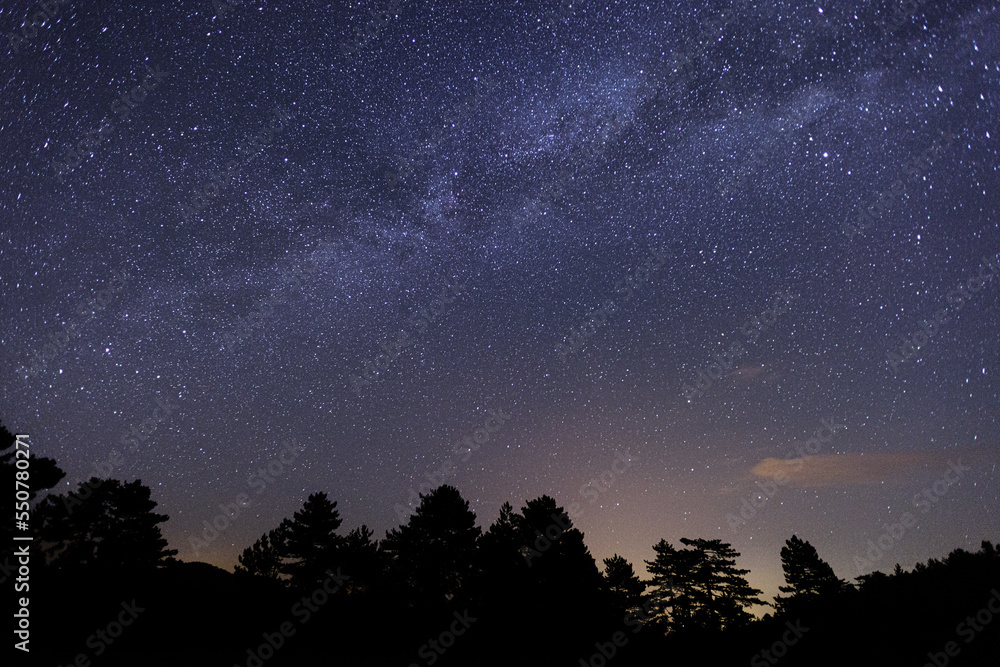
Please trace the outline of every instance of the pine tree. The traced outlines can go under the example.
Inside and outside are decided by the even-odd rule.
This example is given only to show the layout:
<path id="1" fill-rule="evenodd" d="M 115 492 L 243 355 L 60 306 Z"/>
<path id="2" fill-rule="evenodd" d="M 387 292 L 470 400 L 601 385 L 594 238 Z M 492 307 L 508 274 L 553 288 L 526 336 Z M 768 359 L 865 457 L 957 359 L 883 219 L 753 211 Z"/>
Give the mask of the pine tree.
<path id="1" fill-rule="evenodd" d="M 662 539 L 654 548 L 656 559 L 647 562 L 655 588 L 652 597 L 658 611 L 658 620 L 669 620 L 669 629 L 676 630 L 702 629 L 707 630 L 718 630 L 745 625 L 753 618 L 745 609 L 750 606 L 767 604 L 760 597 L 762 592 L 750 586 L 745 577 L 749 570 L 736 568 L 735 559 L 741 555 L 728 544 L 718 539 L 712 540 L 682 538 L 681 543 L 690 548 L 678 550 Z"/>
<path id="2" fill-rule="evenodd" d="M 278 550 L 282 560 L 277 569 L 281 573 L 287 575 L 292 586 L 299 588 L 314 588 L 322 583 L 328 576 L 326 571 L 337 564 L 338 550 L 344 543 L 344 538 L 336 534 L 342 523 L 335 501 L 330 501 L 324 492 L 310 494 L 300 511 L 295 512 L 291 520 L 285 519 L 279 528 L 281 538 Z"/>
<path id="3" fill-rule="evenodd" d="M 665 627 L 679 629 L 690 625 L 692 585 L 686 574 L 694 567 L 693 552 L 686 550 L 679 551 L 671 544 L 662 539 L 652 547 L 656 555 L 652 561 L 645 561 L 647 569 L 652 576 L 651 582 L 653 589 L 649 596 L 652 602 L 653 621 Z"/>
<path id="4" fill-rule="evenodd" d="M 523 540 L 515 521 L 513 509 L 509 502 L 505 502 L 501 508 L 499 517 L 480 538 L 477 548 L 475 573 L 477 594 L 486 606 L 494 606 L 499 599 L 509 598 L 516 590 L 524 587 L 527 567 L 521 552 Z"/>
<path id="5" fill-rule="evenodd" d="M 251 546 L 246 548 L 238 558 L 239 564 L 234 568 L 237 574 L 262 577 L 269 579 L 277 579 L 279 575 L 279 567 L 282 561 L 281 552 L 283 544 L 283 537 L 279 528 L 264 534 Z"/>
<path id="6" fill-rule="evenodd" d="M 568 637 L 574 634 L 586 633 L 607 610 L 603 605 L 605 584 L 596 562 L 585 543 L 583 532 L 576 528 L 567 512 L 551 497 L 544 495 L 526 503 L 519 514 L 513 514 L 511 518 L 518 529 L 521 553 L 526 567 L 522 572 L 525 595 L 521 605 L 528 607 L 523 613 L 533 622 L 536 631 L 544 627 L 554 634 L 564 633 Z"/>
<path id="7" fill-rule="evenodd" d="M 497 558 L 505 558 L 512 562 L 524 562 L 519 550 L 522 545 L 512 506 L 509 502 L 504 502 L 501 508 L 499 517 L 482 536 L 479 547 L 481 552 L 486 553 Z"/>
<path id="8" fill-rule="evenodd" d="M 80 485 L 75 494 L 49 495 L 36 509 L 36 519 L 48 562 L 64 569 L 85 568 L 107 572 L 125 572 L 147 570 L 170 562 L 177 551 L 168 549 L 159 526 L 169 518 L 153 511 L 158 504 L 151 499 L 151 491 L 138 480 L 130 483 L 92 478 Z"/>
<path id="9" fill-rule="evenodd" d="M 383 559 L 377 541 L 372 540 L 373 531 L 365 525 L 363 525 L 350 531 L 344 540 L 337 562 L 338 567 L 342 567 L 343 573 L 349 574 L 350 578 L 346 584 L 346 592 L 351 595 L 367 592 L 378 583 L 384 572 Z"/>
<path id="10" fill-rule="evenodd" d="M 791 594 L 787 596 L 778 596 L 775 600 L 777 611 L 783 613 L 792 613 L 825 597 L 835 595 L 845 589 L 846 583 L 836 577 L 831 566 L 820 558 L 816 550 L 808 541 L 804 541 L 793 535 L 781 550 L 781 559 L 786 585 L 778 587 L 781 592 Z"/>
<path id="11" fill-rule="evenodd" d="M 623 557 L 616 554 L 609 558 L 605 558 L 603 562 L 605 567 L 604 578 L 612 599 L 616 614 L 620 613 L 635 612 L 641 607 L 641 597 L 647 585 L 637 576 L 631 563 Z"/>
<path id="12" fill-rule="evenodd" d="M 455 487 L 443 485 L 424 495 L 420 494 L 420 503 L 405 525 L 388 531 L 380 546 L 389 560 L 392 576 L 405 591 L 410 605 L 438 608 L 467 593 L 476 544 L 482 530 L 475 525 L 475 515 Z"/>
<path id="13" fill-rule="evenodd" d="M 512 519 L 518 530 L 522 553 L 535 585 L 561 587 L 569 586 L 588 595 L 603 588 L 603 581 L 595 560 L 585 545 L 583 533 L 575 527 L 568 513 L 549 496 L 543 495 L 526 503 L 519 514 L 512 515 Z"/>

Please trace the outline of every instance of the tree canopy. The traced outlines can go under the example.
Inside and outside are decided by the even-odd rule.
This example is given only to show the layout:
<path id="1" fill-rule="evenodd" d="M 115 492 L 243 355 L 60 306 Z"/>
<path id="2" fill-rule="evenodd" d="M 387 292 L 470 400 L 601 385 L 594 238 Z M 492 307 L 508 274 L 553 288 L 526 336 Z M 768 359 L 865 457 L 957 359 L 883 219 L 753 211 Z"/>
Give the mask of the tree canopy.
<path id="1" fill-rule="evenodd" d="M 366 524 L 343 533 L 338 505 L 324 492 L 311 493 L 296 511 L 241 552 L 235 576 L 209 564 L 177 562 L 160 529 L 168 517 L 158 512 L 150 489 L 141 483 L 94 477 L 79 484 L 73 493 L 44 493 L 64 475 L 52 461 L 45 465 L 31 496 L 43 573 L 32 582 L 32 594 L 53 610 L 64 596 L 117 614 L 149 604 L 158 616 L 143 625 L 166 646 L 191 629 L 186 615 L 205 585 L 213 591 L 207 601 L 234 604 L 221 616 L 232 620 L 229 632 L 280 642 L 274 630 L 289 620 L 322 619 L 295 633 L 288 660 L 327 656 L 336 636 L 338 655 L 352 661 L 411 664 L 415 654 L 426 664 L 442 656 L 447 641 L 455 644 L 441 664 L 471 664 L 482 659 L 484 646 L 493 664 L 513 664 L 527 655 L 538 664 L 562 664 L 570 654 L 580 663 L 654 664 L 665 655 L 697 664 L 758 664 L 786 641 L 784 664 L 814 664 L 835 641 L 811 633 L 801 646 L 790 642 L 814 626 L 837 629 L 830 636 L 860 637 L 873 625 L 885 626 L 884 637 L 905 637 L 933 633 L 986 602 L 982 592 L 1000 587 L 1000 551 L 987 540 L 978 553 L 960 549 L 907 570 L 897 564 L 890 574 L 875 572 L 857 577 L 857 587 L 844 583 L 810 543 L 792 534 L 780 552 L 785 582 L 775 600 L 776 613 L 755 620 L 749 612 L 766 603 L 737 564 L 740 554 L 723 540 L 680 538 L 678 548 L 662 538 L 652 547 L 654 558 L 645 562 L 651 579 L 643 580 L 624 556 L 605 557 L 600 571 L 580 531 L 557 500 L 545 495 L 526 501 L 518 512 L 506 501 L 485 532 L 476 525 L 476 515 L 456 487 L 443 485 L 422 496 L 414 514 L 378 542 Z M 218 639 L 216 606 L 208 605 L 196 624 L 207 626 L 203 647 Z M 962 653 L 987 660 L 995 655 L 996 643 L 978 639 Z M 86 618 L 73 631 L 83 640 L 93 633 L 92 620 Z M 878 660 L 907 651 L 905 644 L 887 645 Z M 931 619 L 921 610 L 932 598 L 938 615 Z M 11 450 L 12 436 L 0 425 L 0 436 Z M 918 660 L 928 652 L 910 651 L 905 658 Z M 78 642 L 64 650 L 72 657 L 79 653 Z M 158 628 L 176 621 L 172 634 Z M 249 664 L 245 648 L 237 664 Z M 17 469 L 10 455 L 0 461 Z"/>
<path id="2" fill-rule="evenodd" d="M 843 590 L 848 584 L 836 577 L 831 566 L 820 558 L 816 550 L 808 541 L 804 541 L 793 535 L 781 550 L 780 557 L 786 585 L 778 587 L 780 591 L 789 595 L 776 597 L 775 602 L 778 611 L 789 612 L 801 608 L 826 596 L 833 595 Z"/>
<path id="3" fill-rule="evenodd" d="M 344 538 L 336 533 L 342 524 L 336 501 L 330 501 L 326 493 L 318 492 L 308 496 L 301 509 L 295 512 L 292 518 L 284 521 L 275 533 L 268 535 L 280 558 L 277 568 L 280 573 L 287 575 L 292 585 L 301 588 L 314 588 L 327 578 L 326 571 L 336 564 L 338 551 L 344 542 Z"/>
<path id="4" fill-rule="evenodd" d="M 147 570 L 168 563 L 178 551 L 169 548 L 159 526 L 169 517 L 154 512 L 157 504 L 151 497 L 151 491 L 138 480 L 128 482 L 94 477 L 80 484 L 76 493 L 49 495 L 37 506 L 35 519 L 48 563 L 62 569 L 92 568 L 97 570 L 123 572 Z"/>
<path id="5" fill-rule="evenodd" d="M 420 503 L 406 524 L 388 531 L 380 546 L 391 562 L 390 570 L 395 579 L 410 593 L 410 603 L 437 606 L 466 593 L 465 586 L 471 579 L 475 548 L 482 530 L 475 524 L 475 515 L 455 487 L 444 485 L 420 496 Z"/>
<path id="6" fill-rule="evenodd" d="M 762 592 L 750 586 L 745 577 L 749 570 L 736 568 L 736 559 L 740 554 L 729 544 L 719 539 L 710 540 L 681 538 L 681 543 L 689 548 L 678 550 L 663 539 L 653 547 L 657 557 L 646 563 L 654 584 L 653 598 L 656 603 L 657 618 L 672 630 L 719 630 L 745 625 L 752 619 L 747 607 L 767 604 L 760 596 Z"/>

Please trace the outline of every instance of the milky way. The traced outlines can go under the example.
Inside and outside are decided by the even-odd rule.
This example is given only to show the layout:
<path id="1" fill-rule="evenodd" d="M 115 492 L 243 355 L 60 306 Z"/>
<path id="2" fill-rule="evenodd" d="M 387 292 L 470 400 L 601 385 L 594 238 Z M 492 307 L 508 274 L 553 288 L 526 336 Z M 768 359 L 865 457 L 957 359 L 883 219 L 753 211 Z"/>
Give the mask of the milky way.
<path id="1" fill-rule="evenodd" d="M 780 545 L 794 533 L 812 542 L 842 578 L 923 560 L 998 537 L 998 335 L 1000 315 L 997 107 L 1000 96 L 1000 12 L 993 2 L 875 3 L 577 3 L 365 2 L 313 7 L 201 1 L 140 8 L 68 2 L 50 19 L 31 1 L 0 11 L 5 36 L 0 207 L 3 373 L 0 418 L 67 470 L 66 490 L 92 474 L 144 481 L 170 519 L 163 530 L 181 556 L 231 567 L 238 552 L 320 490 L 338 501 L 347 527 L 368 523 L 380 536 L 410 512 L 419 492 L 444 481 L 458 487 L 486 526 L 508 499 L 517 507 L 544 492 L 570 507 L 595 558 L 618 552 L 640 566 L 660 538 L 721 537 L 735 545 L 755 584 L 776 593 Z M 253 502 L 207 545 L 194 547 L 206 521 L 244 492 Z M 878 559 L 865 552 L 908 513 L 917 520 Z"/>

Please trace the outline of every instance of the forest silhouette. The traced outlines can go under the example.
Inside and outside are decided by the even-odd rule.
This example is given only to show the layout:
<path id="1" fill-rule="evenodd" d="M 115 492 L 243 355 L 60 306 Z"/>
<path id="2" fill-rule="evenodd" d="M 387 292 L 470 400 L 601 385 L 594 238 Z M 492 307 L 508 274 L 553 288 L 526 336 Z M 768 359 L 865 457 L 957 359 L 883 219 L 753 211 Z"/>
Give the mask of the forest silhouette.
<path id="1" fill-rule="evenodd" d="M 445 484 L 425 494 L 409 519 L 377 541 L 367 525 L 344 531 L 336 502 L 320 491 L 310 495 L 299 510 L 245 548 L 233 573 L 205 563 L 178 561 L 159 528 L 166 520 L 142 482 L 90 478 L 69 494 L 51 491 L 66 476 L 53 459 L 31 456 L 32 545 L 30 590 L 13 596 L 30 595 L 31 651 L 24 664 L 85 667 L 107 665 L 259 667 L 278 665 L 677 665 L 996 665 L 1000 656 L 1000 547 L 985 540 L 977 553 L 956 549 L 942 559 L 860 576 L 852 583 L 840 579 L 809 542 L 791 535 L 780 554 L 785 584 L 772 602 L 749 584 L 734 547 L 719 539 L 682 538 L 653 544 L 645 580 L 618 554 L 597 564 L 567 512 L 550 496 L 529 500 L 518 510 L 504 502 L 497 519 L 483 531 L 459 490 Z M 11 591 L 19 569 L 11 550 L 13 525 L 5 520 L 0 577 Z M 9 480 L 15 477 L 15 437 L 0 423 L 0 466 Z M 13 497 L 5 493 L 2 505 L 14 514 Z"/>

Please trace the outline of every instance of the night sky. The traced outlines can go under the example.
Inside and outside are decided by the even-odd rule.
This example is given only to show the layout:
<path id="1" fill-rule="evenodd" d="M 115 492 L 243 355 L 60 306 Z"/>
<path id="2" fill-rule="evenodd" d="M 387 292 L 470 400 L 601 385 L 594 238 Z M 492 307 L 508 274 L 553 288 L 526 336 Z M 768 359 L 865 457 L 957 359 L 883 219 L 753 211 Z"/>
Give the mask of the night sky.
<path id="1" fill-rule="evenodd" d="M 30 24 L 40 5 L 20 0 L 0 11 L 3 40 L 0 127 L 1 419 L 68 472 L 60 492 L 95 474 L 144 482 L 169 518 L 163 532 L 181 558 L 232 567 L 239 552 L 321 490 L 338 502 L 346 530 L 366 522 L 379 538 L 415 505 L 416 493 L 443 482 L 458 487 L 485 528 L 502 506 L 548 494 L 569 509 L 596 559 L 619 553 L 641 568 L 658 539 L 723 538 L 740 551 L 751 582 L 772 596 L 781 580 L 779 549 L 793 533 L 811 542 L 842 578 L 922 561 L 1000 537 L 1000 195 L 997 116 L 1000 99 L 1000 7 L 996 2 L 838 3 L 788 2 L 564 2 L 164 3 L 160 6 L 69 1 L 38 27 Z M 197 550 L 191 540 L 243 494 L 251 500 L 215 539 Z"/>

